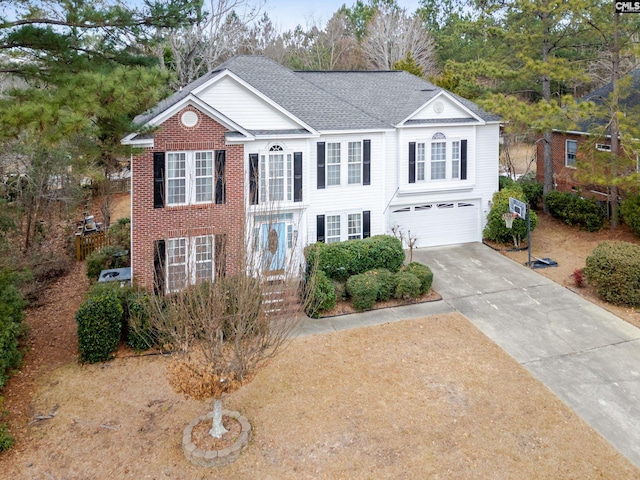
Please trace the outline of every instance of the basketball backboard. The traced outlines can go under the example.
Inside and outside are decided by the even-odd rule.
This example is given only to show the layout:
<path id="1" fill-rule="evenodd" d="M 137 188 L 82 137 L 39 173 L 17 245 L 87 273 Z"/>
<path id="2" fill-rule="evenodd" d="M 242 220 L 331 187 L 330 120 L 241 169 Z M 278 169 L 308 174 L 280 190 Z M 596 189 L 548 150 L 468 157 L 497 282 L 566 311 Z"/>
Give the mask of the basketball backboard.
<path id="1" fill-rule="evenodd" d="M 521 218 L 525 219 L 527 212 L 527 204 L 510 196 L 509 201 L 509 211 L 517 214 Z"/>

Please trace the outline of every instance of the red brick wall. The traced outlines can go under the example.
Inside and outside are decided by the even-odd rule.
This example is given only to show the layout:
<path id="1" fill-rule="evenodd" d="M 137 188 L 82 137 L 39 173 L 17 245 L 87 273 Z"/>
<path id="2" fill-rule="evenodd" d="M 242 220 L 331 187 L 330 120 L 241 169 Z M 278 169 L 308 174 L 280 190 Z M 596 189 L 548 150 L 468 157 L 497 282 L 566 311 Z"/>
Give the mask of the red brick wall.
<path id="1" fill-rule="evenodd" d="M 580 183 L 575 178 L 576 167 L 565 167 L 566 143 L 567 139 L 578 141 L 578 150 L 585 137 L 575 134 L 567 134 L 554 132 L 552 136 L 552 148 L 553 170 L 555 174 L 555 182 L 557 190 L 562 191 L 571 191 L 573 187 L 579 187 Z M 543 140 L 539 138 L 537 144 L 537 153 L 536 174 L 537 180 L 542 184 L 544 180 L 544 167 Z"/>
<path id="2" fill-rule="evenodd" d="M 187 107 L 163 123 L 154 133 L 154 148 L 132 158 L 132 271 L 134 279 L 140 286 L 150 288 L 154 284 L 154 240 L 209 234 L 226 234 L 227 246 L 226 272 L 233 274 L 238 267 L 237 256 L 242 250 L 242 242 L 245 223 L 244 206 L 244 154 L 242 145 L 225 145 L 226 128 L 192 107 Z M 226 204 L 203 204 L 188 206 L 153 208 L 154 199 L 153 180 L 153 152 L 160 152 L 226 149 Z M 199 116 L 198 124 L 188 129 L 179 121 L 184 110 L 194 110 Z"/>

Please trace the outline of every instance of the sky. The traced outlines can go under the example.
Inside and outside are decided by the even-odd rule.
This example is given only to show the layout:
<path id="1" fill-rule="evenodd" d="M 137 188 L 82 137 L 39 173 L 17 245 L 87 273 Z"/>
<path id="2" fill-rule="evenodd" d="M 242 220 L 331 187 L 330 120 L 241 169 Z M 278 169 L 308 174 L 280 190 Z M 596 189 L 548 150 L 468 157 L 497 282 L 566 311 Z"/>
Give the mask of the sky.
<path id="1" fill-rule="evenodd" d="M 303 27 L 314 20 L 320 20 L 322 24 L 326 23 L 335 12 L 345 3 L 349 8 L 354 4 L 356 0 L 267 0 L 264 9 L 276 27 L 281 31 L 292 29 L 300 23 Z M 409 13 L 413 13 L 418 7 L 418 0 L 398 0 L 397 2 L 401 7 L 406 9 Z"/>

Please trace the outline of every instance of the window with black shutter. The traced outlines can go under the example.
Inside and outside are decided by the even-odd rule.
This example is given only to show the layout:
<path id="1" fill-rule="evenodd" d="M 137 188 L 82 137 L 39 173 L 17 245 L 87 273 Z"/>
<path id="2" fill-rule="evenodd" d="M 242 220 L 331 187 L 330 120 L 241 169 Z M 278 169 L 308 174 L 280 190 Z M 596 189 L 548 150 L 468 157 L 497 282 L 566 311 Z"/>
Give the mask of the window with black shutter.
<path id="1" fill-rule="evenodd" d="M 226 203 L 226 150 L 215 150 L 215 204 L 222 204 Z"/>
<path id="2" fill-rule="evenodd" d="M 317 242 L 325 242 L 325 215 L 318 215 L 317 218 Z"/>
<path id="3" fill-rule="evenodd" d="M 363 140 L 363 185 L 370 185 L 370 180 L 371 158 L 371 140 Z"/>
<path id="4" fill-rule="evenodd" d="M 165 152 L 153 152 L 153 168 L 154 182 L 153 186 L 154 192 L 154 208 L 164 208 L 165 186 Z"/>
<path id="5" fill-rule="evenodd" d="M 461 150 L 460 155 L 461 153 L 460 179 L 462 180 L 466 180 L 467 178 L 467 140 L 462 140 L 461 143 Z"/>
<path id="6" fill-rule="evenodd" d="M 325 171 L 326 170 L 325 163 L 325 142 L 318 142 L 317 145 L 317 189 L 325 189 L 326 178 Z"/>
<path id="7" fill-rule="evenodd" d="M 408 178 L 409 183 L 416 183 L 416 142 L 409 142 L 409 166 L 408 164 L 409 172 L 409 180 Z"/>
<path id="8" fill-rule="evenodd" d="M 165 269 L 166 257 L 165 240 L 158 240 L 154 242 L 154 292 L 157 294 L 164 294 L 165 288 Z"/>
<path id="9" fill-rule="evenodd" d="M 293 191 L 294 198 L 294 202 L 301 202 L 302 200 L 303 189 L 302 178 L 302 152 L 294 152 L 294 170 L 293 172 L 294 176 L 293 183 L 294 193 Z"/>
<path id="10" fill-rule="evenodd" d="M 259 171 L 258 166 L 259 156 L 256 152 L 255 154 L 249 154 L 249 196 L 251 205 L 257 205 L 259 197 L 258 184 L 259 186 L 258 179 Z"/>
<path id="11" fill-rule="evenodd" d="M 370 223 L 371 212 L 369 211 L 363 211 L 362 224 L 362 238 L 367 238 L 371 236 L 371 232 Z"/>

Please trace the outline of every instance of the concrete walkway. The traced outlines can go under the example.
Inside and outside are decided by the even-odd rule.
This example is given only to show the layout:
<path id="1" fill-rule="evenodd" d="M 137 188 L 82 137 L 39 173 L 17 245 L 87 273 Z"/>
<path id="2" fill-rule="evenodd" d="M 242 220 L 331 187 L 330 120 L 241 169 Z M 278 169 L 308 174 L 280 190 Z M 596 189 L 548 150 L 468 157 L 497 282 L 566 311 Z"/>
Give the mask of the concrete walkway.
<path id="1" fill-rule="evenodd" d="M 434 273 L 434 289 L 443 296 L 443 301 L 342 316 L 334 319 L 306 320 L 300 327 L 300 335 L 329 332 L 454 311 L 460 312 L 485 334 L 527 369 L 640 469 L 640 330 L 567 289 L 479 243 L 456 246 L 414 250 L 414 259 L 430 266 Z"/>

